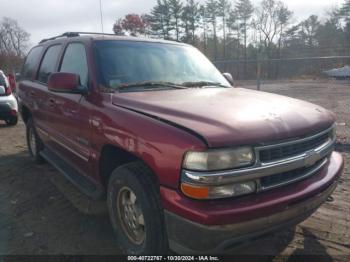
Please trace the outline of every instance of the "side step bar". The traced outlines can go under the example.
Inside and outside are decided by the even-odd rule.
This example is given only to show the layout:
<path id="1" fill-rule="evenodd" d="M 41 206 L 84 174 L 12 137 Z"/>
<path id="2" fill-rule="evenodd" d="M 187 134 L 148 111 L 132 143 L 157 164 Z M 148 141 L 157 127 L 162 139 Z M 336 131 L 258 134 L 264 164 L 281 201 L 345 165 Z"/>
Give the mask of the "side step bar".
<path id="1" fill-rule="evenodd" d="M 105 192 L 102 187 L 96 184 L 87 178 L 74 168 L 67 163 L 59 156 L 48 148 L 46 148 L 39 153 L 45 160 L 53 166 L 81 191 L 85 194 L 92 198 L 96 200 L 100 199 L 104 196 Z"/>

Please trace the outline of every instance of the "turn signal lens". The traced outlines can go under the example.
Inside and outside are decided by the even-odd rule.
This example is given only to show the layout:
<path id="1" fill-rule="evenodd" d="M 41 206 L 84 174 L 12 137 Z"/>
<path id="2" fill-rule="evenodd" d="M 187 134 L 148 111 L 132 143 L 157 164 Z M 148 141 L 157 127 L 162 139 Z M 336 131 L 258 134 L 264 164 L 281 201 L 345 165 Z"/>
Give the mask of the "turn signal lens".
<path id="1" fill-rule="evenodd" d="M 181 185 L 181 189 L 184 194 L 189 197 L 197 199 L 214 199 L 225 198 L 244 195 L 256 192 L 256 183 L 253 181 L 248 181 L 244 182 L 232 184 L 217 186 L 200 186 L 188 184 L 183 182 Z"/>
<path id="2" fill-rule="evenodd" d="M 192 198 L 199 199 L 207 199 L 209 195 L 209 189 L 208 187 L 194 186 L 186 183 L 182 183 L 181 185 L 181 189 L 184 194 Z"/>

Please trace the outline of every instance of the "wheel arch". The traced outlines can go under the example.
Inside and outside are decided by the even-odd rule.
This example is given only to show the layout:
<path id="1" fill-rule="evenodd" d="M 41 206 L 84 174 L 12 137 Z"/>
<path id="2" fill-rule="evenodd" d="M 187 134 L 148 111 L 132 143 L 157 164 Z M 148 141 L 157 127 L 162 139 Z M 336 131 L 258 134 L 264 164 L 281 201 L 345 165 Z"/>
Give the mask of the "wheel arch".
<path id="1" fill-rule="evenodd" d="M 30 109 L 26 106 L 25 105 L 21 105 L 21 110 L 20 110 L 22 118 L 25 124 L 27 124 L 28 119 L 32 116 Z"/>
<path id="2" fill-rule="evenodd" d="M 139 157 L 134 154 L 123 149 L 115 145 L 107 144 L 102 147 L 98 163 L 99 177 L 102 184 L 107 189 L 109 179 L 113 171 L 117 168 L 125 164 L 133 162 L 140 162 L 144 165 L 151 170 L 152 176 L 153 181 L 159 185 L 159 181 L 154 171 Z"/>

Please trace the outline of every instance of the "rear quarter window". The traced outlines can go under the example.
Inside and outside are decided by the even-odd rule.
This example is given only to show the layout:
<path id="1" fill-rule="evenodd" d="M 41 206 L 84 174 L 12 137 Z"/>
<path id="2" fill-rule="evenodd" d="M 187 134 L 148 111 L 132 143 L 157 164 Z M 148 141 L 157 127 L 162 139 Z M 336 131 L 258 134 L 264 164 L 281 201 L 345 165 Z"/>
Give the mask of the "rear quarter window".
<path id="1" fill-rule="evenodd" d="M 33 75 L 34 75 L 40 60 L 41 55 L 43 47 L 39 46 L 32 48 L 31 50 L 27 56 L 27 57 L 23 66 L 21 76 L 22 79 L 27 80 L 32 79 Z"/>

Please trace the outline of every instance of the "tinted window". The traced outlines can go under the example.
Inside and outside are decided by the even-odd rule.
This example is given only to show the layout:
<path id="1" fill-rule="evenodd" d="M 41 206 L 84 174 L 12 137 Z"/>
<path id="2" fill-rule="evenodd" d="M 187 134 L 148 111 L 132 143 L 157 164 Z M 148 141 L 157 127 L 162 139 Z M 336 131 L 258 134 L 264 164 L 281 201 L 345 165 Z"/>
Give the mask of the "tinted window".
<path id="1" fill-rule="evenodd" d="M 21 78 L 24 79 L 31 79 L 38 65 L 40 57 L 42 51 L 42 47 L 40 46 L 36 47 L 34 47 L 29 53 L 27 57 L 24 65 L 22 69 Z"/>
<path id="2" fill-rule="evenodd" d="M 73 73 L 78 74 L 80 77 L 80 81 L 82 86 L 87 86 L 88 76 L 88 68 L 86 55 L 85 48 L 82 44 L 76 43 L 71 43 L 67 48 L 65 52 L 61 67 L 60 72 Z"/>
<path id="3" fill-rule="evenodd" d="M 47 83 L 49 78 L 50 74 L 54 71 L 55 67 L 59 54 L 61 47 L 60 45 L 54 45 L 56 46 L 52 46 L 47 50 L 40 67 L 39 73 L 38 80 L 39 81 L 43 83 Z"/>

